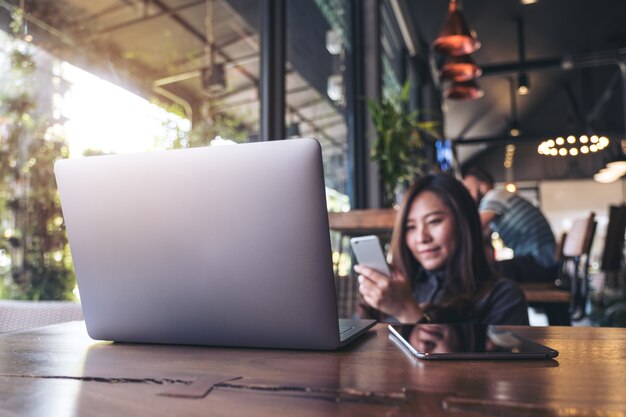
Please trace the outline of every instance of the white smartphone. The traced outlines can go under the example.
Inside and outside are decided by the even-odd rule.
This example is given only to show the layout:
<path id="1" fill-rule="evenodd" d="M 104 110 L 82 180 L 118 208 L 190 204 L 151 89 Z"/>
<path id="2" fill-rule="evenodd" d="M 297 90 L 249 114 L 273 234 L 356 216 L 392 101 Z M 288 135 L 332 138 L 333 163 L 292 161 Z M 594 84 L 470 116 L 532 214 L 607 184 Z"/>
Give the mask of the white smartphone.
<path id="1" fill-rule="evenodd" d="M 371 268 L 388 276 L 391 276 L 391 272 L 387 263 L 378 237 L 374 235 L 351 238 L 350 243 L 358 264 Z"/>

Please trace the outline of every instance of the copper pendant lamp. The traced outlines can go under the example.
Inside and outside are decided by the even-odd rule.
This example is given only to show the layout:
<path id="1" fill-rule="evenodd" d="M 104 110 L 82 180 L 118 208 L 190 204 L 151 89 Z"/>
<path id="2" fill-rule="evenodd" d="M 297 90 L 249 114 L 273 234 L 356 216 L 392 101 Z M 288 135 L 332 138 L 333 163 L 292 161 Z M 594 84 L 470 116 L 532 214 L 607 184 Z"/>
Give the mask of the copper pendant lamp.
<path id="1" fill-rule="evenodd" d="M 470 30 L 456 0 L 451 0 L 449 6 L 449 11 L 439 36 L 433 43 L 433 47 L 437 52 L 457 56 L 470 54 L 476 51 L 481 45 L 474 32 Z"/>
<path id="2" fill-rule="evenodd" d="M 442 67 L 441 78 L 445 80 L 460 81 L 466 81 L 482 76 L 482 69 L 476 65 L 470 55 L 462 55 L 460 56 L 452 56 L 444 66 Z"/>
<path id="3" fill-rule="evenodd" d="M 449 99 L 458 100 L 472 100 L 477 99 L 483 96 L 484 92 L 477 83 L 473 79 L 468 81 L 458 82 L 453 82 L 451 86 L 445 91 L 445 97 Z"/>

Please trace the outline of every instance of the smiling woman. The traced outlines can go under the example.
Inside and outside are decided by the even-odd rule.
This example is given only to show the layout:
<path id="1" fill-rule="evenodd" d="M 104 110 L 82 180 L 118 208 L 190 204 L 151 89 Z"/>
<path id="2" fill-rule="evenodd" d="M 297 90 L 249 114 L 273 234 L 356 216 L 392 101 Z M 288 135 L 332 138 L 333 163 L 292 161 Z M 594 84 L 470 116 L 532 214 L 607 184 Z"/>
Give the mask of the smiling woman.
<path id="1" fill-rule="evenodd" d="M 381 321 L 412 323 L 417 322 L 428 322 L 498 324 L 528 324 L 527 308 L 523 293 L 513 282 L 496 276 L 489 266 L 483 243 L 479 217 L 476 205 L 464 185 L 449 174 L 428 175 L 416 181 L 405 194 L 392 235 L 391 244 L 391 276 L 386 276 L 369 268 L 358 266 L 354 269 L 360 274 L 359 281 L 363 303 L 357 312 L 359 316 L 376 318 Z"/>

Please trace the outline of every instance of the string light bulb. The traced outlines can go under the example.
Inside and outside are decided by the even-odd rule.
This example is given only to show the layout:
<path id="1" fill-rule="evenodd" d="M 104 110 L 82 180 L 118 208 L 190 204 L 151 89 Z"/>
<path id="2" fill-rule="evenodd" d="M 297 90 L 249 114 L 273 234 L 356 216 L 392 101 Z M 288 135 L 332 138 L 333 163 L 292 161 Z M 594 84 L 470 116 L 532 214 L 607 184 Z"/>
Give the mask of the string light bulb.
<path id="1" fill-rule="evenodd" d="M 575 156 L 584 155 L 601 151 L 606 148 L 607 148 L 610 143 L 610 139 L 605 136 L 592 135 L 591 137 L 584 135 L 577 137 L 573 135 L 568 135 L 566 138 L 562 137 L 558 137 L 555 139 L 548 139 L 541 142 L 537 149 L 538 153 L 547 156 Z"/>

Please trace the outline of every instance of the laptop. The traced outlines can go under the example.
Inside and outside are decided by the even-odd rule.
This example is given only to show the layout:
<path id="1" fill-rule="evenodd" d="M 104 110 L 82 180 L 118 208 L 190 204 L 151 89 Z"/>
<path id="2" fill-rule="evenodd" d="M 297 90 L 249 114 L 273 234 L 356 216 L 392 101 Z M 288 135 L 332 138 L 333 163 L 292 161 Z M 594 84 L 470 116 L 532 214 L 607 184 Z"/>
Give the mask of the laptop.
<path id="1" fill-rule="evenodd" d="M 372 320 L 338 320 L 320 143 L 313 139 L 295 139 L 237 145 L 91 157 L 56 161 L 55 172 L 88 334 L 94 339 L 127 342 L 327 350 L 335 349 L 351 341 L 375 324 Z"/>

